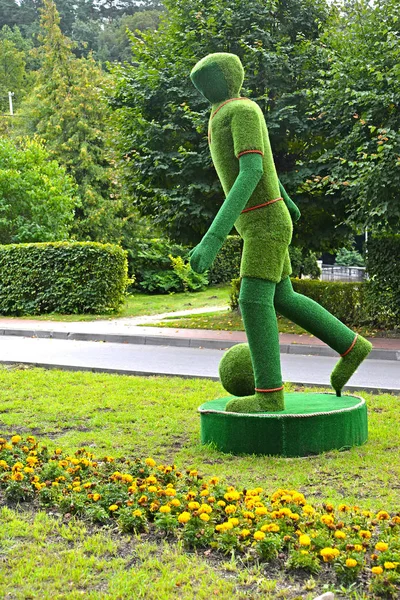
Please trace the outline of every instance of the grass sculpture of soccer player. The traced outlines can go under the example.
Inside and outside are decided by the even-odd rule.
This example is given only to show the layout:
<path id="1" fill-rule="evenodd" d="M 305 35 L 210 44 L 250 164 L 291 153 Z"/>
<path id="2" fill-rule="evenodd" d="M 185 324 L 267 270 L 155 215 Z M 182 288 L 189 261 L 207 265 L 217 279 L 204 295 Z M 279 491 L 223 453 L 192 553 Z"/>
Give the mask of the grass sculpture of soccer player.
<path id="1" fill-rule="evenodd" d="M 357 335 L 313 300 L 294 292 L 290 280 L 291 268 L 288 250 L 292 235 L 292 221 L 299 220 L 300 212 L 284 190 L 277 177 L 264 116 L 258 105 L 252 100 L 239 96 L 245 74 L 240 59 L 232 53 L 216 53 L 207 56 L 196 64 L 190 75 L 194 85 L 212 105 L 209 127 L 209 142 L 212 159 L 223 188 L 226 198 L 209 229 L 201 241 L 191 252 L 191 267 L 200 274 L 210 268 L 226 237 L 234 225 L 244 242 L 240 273 L 242 277 L 239 302 L 248 341 L 255 382 L 254 390 L 237 392 L 237 385 L 230 386 L 229 360 L 225 366 L 223 358 L 220 367 L 221 380 L 226 390 L 236 395 L 227 404 L 226 411 L 244 413 L 284 411 L 284 396 L 281 372 L 278 328 L 275 310 L 296 323 L 326 343 L 341 355 L 331 375 L 331 384 L 339 397 L 343 387 L 373 347 L 367 340 Z"/>

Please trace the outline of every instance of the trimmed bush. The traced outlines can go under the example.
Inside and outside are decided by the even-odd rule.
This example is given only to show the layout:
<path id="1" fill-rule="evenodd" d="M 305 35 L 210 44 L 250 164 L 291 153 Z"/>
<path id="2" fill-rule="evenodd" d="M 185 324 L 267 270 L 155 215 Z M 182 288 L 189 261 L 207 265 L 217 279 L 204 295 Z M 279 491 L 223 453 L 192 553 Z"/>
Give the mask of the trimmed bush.
<path id="1" fill-rule="evenodd" d="M 394 236 L 386 236 L 370 238 L 368 242 L 367 265 L 367 269 L 369 277 L 367 284 L 367 301 L 370 320 L 376 325 L 380 327 L 391 328 L 400 328 L 400 235 Z"/>
<path id="2" fill-rule="evenodd" d="M 4 315 L 36 315 L 54 312 L 66 314 L 89 313 L 110 313 L 118 309 L 123 302 L 126 287 L 128 282 L 126 252 L 116 245 L 87 242 L 51 242 L 0 246 L 0 313 Z"/>
<path id="3" fill-rule="evenodd" d="M 227 237 L 208 274 L 210 284 L 224 283 L 229 282 L 233 279 L 239 277 L 241 256 L 243 243 L 240 237 L 236 235 Z"/>
<path id="4" fill-rule="evenodd" d="M 298 279 L 292 278 L 291 280 L 295 291 L 311 298 L 320 304 L 335 316 L 343 322 L 349 325 L 356 326 L 366 322 L 365 311 L 365 283 L 329 282 L 316 280 Z M 237 310 L 240 287 L 240 280 L 235 278 L 232 282 L 230 301 L 230 306 L 232 310 Z"/>

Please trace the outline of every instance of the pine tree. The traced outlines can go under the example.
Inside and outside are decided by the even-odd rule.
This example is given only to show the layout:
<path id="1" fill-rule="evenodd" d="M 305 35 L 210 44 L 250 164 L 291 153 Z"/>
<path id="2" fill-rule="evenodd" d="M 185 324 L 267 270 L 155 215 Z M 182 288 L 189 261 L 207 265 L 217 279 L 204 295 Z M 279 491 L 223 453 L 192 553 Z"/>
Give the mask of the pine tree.
<path id="1" fill-rule="evenodd" d="M 114 171 L 110 143 L 112 132 L 110 114 L 105 92 L 110 76 L 103 73 L 92 57 L 78 58 L 73 54 L 74 43 L 61 32 L 59 15 L 54 0 L 44 0 L 41 19 L 40 47 L 36 50 L 41 66 L 37 74 L 37 84 L 22 109 L 25 132 L 38 135 L 44 140 L 53 157 L 59 161 L 76 180 L 83 206 L 77 210 L 74 232 L 79 239 L 90 239 L 100 241 L 119 241 L 125 213 Z"/>

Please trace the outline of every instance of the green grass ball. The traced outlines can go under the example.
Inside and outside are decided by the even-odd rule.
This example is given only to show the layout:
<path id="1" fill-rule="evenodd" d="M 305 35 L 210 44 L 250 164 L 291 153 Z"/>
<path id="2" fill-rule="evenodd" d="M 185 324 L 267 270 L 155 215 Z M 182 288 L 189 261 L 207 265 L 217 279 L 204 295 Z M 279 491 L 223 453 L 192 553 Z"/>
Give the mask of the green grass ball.
<path id="1" fill-rule="evenodd" d="M 245 396 L 254 394 L 254 389 L 255 385 L 253 368 L 248 344 L 238 344 L 229 349 L 224 355 L 219 364 L 219 374 L 222 385 L 227 392 L 235 396 Z"/>

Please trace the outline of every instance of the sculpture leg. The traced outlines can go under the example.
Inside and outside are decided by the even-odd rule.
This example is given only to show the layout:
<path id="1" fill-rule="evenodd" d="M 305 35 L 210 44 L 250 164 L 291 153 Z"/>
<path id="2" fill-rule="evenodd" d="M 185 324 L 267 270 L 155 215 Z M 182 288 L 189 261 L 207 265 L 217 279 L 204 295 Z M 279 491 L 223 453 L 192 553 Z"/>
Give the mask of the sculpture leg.
<path id="1" fill-rule="evenodd" d="M 270 281 L 248 277 L 244 277 L 242 281 L 239 302 L 250 349 L 255 379 L 255 395 L 233 398 L 226 406 L 226 411 L 245 413 L 279 411 L 284 410 L 284 398 L 280 362 L 279 335 L 276 315 L 274 307 L 275 283 Z"/>
<path id="2" fill-rule="evenodd" d="M 294 291 L 289 276 L 277 284 L 274 302 L 277 311 L 320 339 L 341 355 L 340 359 L 331 374 L 331 384 L 339 397 L 343 387 L 372 349 L 372 345 L 366 339 L 357 335 L 329 312 L 313 300 Z"/>

